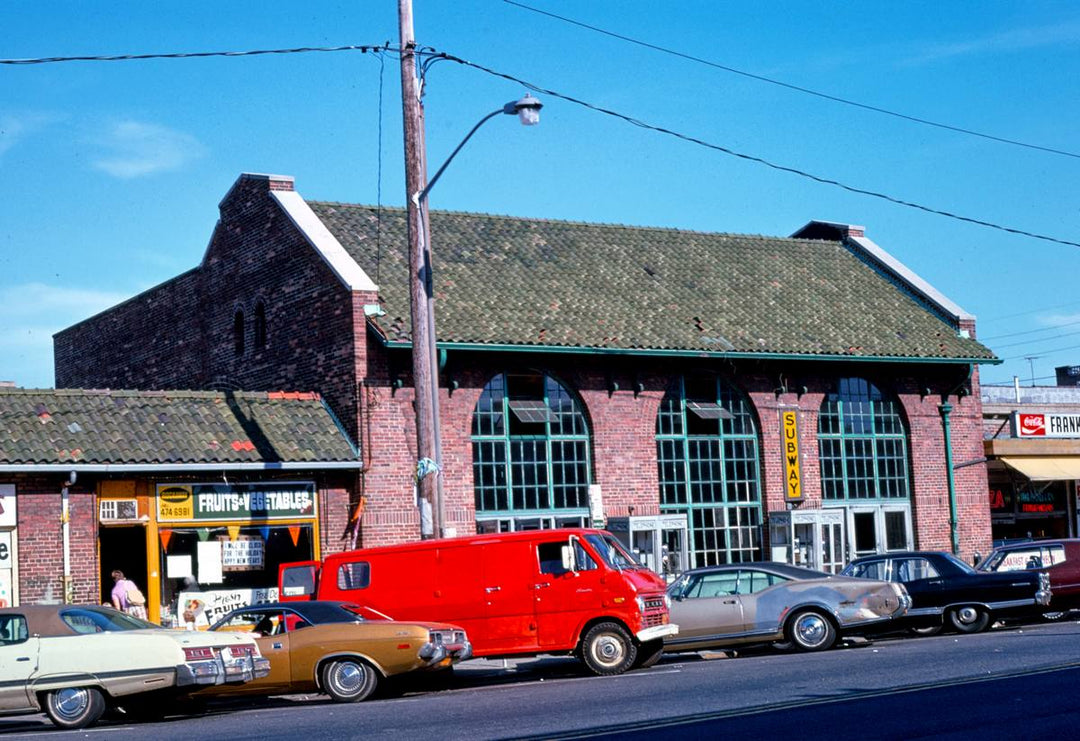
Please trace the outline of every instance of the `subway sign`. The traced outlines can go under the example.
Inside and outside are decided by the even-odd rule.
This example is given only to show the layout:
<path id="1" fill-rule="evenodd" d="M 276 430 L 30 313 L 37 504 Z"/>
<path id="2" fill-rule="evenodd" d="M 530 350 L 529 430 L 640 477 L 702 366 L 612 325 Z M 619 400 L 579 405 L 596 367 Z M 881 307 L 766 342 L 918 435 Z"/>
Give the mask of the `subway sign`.
<path id="1" fill-rule="evenodd" d="M 1037 412 L 1039 413 L 1013 412 L 1013 433 L 1016 438 L 1080 438 L 1080 414 L 1053 413 Z"/>
<path id="2" fill-rule="evenodd" d="M 231 484 L 158 484 L 157 489 L 158 521 L 247 521 L 313 518 L 316 513 L 316 496 L 314 482 L 271 482 L 267 483 Z"/>
<path id="3" fill-rule="evenodd" d="M 800 457 L 798 413 L 796 410 L 782 410 L 781 415 L 781 423 L 783 451 L 785 486 L 785 502 L 801 502 L 804 498 L 804 493 L 802 488 L 801 463 Z"/>

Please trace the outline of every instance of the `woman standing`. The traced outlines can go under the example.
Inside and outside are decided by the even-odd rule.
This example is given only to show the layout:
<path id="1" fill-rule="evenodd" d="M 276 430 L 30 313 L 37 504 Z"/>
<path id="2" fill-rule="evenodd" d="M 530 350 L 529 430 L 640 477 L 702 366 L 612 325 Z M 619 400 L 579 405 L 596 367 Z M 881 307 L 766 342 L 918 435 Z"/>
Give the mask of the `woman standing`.
<path id="1" fill-rule="evenodd" d="M 111 599 L 114 608 L 125 613 L 141 619 L 148 619 L 145 607 L 145 598 L 134 582 L 125 578 L 123 572 L 119 570 L 114 570 L 110 573 L 114 581 L 114 586 L 111 592 Z"/>

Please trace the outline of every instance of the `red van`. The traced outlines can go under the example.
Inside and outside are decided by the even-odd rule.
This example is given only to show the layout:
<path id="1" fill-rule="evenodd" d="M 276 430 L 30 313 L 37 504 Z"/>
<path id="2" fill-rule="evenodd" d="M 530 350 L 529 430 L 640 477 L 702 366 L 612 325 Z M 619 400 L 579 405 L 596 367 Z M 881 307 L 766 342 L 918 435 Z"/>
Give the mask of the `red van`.
<path id="1" fill-rule="evenodd" d="M 322 562 L 282 563 L 279 572 L 280 600 L 325 599 L 353 601 L 400 620 L 437 620 L 464 626 L 472 642 L 475 657 L 500 657 L 573 652 L 595 675 L 612 675 L 654 664 L 663 652 L 663 638 L 677 634 L 678 627 L 670 623 L 665 581 L 636 562 L 611 533 L 592 529 L 554 529 L 424 541 L 331 554 Z"/>

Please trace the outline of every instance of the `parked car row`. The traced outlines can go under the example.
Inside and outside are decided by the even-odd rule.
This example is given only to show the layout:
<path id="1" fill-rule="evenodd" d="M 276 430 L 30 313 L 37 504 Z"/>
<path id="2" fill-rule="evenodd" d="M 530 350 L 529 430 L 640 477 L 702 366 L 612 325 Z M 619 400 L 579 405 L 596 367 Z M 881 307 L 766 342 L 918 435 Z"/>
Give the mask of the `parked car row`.
<path id="1" fill-rule="evenodd" d="M 744 563 L 687 570 L 665 589 L 664 580 L 636 562 L 609 532 L 568 528 L 431 541 L 335 554 L 324 561 L 282 565 L 279 578 L 282 602 L 235 609 L 204 632 L 167 630 L 108 608 L 61 605 L 0 608 L 0 713 L 45 712 L 58 727 L 72 729 L 93 725 L 110 706 L 139 716 L 179 698 L 320 692 L 341 703 L 368 699 L 383 679 L 407 673 L 444 670 L 471 657 L 572 653 L 594 674 L 609 675 L 655 663 L 663 653 L 768 643 L 821 652 L 844 638 L 910 629 L 929 633 L 948 627 L 967 634 L 986 630 L 994 621 L 1080 607 L 1080 541 L 1024 543 L 997 548 L 975 569 L 949 554 L 929 551 L 889 553 L 855 559 L 839 576 L 779 563 Z"/>

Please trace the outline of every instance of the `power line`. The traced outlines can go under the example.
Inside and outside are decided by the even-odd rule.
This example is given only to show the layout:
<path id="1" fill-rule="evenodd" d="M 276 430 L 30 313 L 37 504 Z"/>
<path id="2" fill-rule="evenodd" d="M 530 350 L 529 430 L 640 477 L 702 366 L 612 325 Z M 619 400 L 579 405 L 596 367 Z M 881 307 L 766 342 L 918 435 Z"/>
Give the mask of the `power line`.
<path id="1" fill-rule="evenodd" d="M 1009 338 L 1010 337 L 1031 335 L 1037 333 L 1048 332 L 1060 329 L 1064 327 L 1074 326 L 1080 324 L 1080 320 L 1069 322 L 1055 326 L 998 335 L 985 337 L 979 337 L 980 342 L 985 342 L 989 340 Z"/>
<path id="2" fill-rule="evenodd" d="M 997 345 L 996 347 L 1000 349 L 1001 348 L 1035 344 L 1053 341 L 1063 338 L 1073 336 L 1080 334 L 1080 331 L 1075 331 L 1055 335 L 1039 339 L 1027 340 Z M 985 339 L 979 341 L 985 342 Z"/>
<path id="3" fill-rule="evenodd" d="M 747 154 L 666 128 L 650 124 L 632 117 L 528 82 L 522 79 L 486 67 L 443 52 L 421 51 L 429 59 L 445 59 L 524 86 L 536 92 L 551 96 L 624 121 L 638 127 L 664 134 L 738 158 L 857 194 L 877 198 L 897 205 L 996 230 L 1068 246 L 1080 247 L 1080 242 L 1074 242 L 973 218 L 923 205 L 820 176 L 795 168 L 777 164 L 763 158 Z M 217 57 L 237 57 L 261 55 L 352 51 L 401 53 L 387 42 L 381 46 L 353 45 L 333 47 L 305 47 L 240 51 L 198 52 L 136 55 L 53 57 L 30 59 L 0 59 L 0 64 L 21 65 L 82 61 L 120 61 Z"/>
<path id="4" fill-rule="evenodd" d="M 1043 357 L 1049 354 L 1073 350 L 1080 349 L 1080 345 L 1073 345 L 1073 346 L 1042 350 L 1045 355 L 1037 357 Z M 1025 359 L 1029 356 L 1021 355 L 1016 356 L 1012 356 L 1002 359 L 1005 360 L 1010 360 Z"/>
<path id="5" fill-rule="evenodd" d="M 1001 143 L 1068 157 L 1080 159 L 1080 154 L 1068 151 L 993 135 L 965 128 L 918 117 L 840 97 L 742 70 L 627 36 L 512 0 L 503 0 L 504 3 L 633 44 L 708 66 L 738 75 L 823 99 L 916 123 Z"/>
<path id="6" fill-rule="evenodd" d="M 1000 231 L 1067 246 L 1080 247 L 1080 242 L 1061 239 L 962 215 L 905 200 L 882 193 L 854 186 L 792 167 L 781 165 L 757 156 L 747 154 L 660 126 L 654 125 L 610 109 L 604 108 L 556 91 L 539 86 L 519 78 L 443 52 L 431 52 L 431 54 L 515 83 L 535 92 L 560 99 L 574 104 L 621 120 L 641 128 L 663 134 L 741 159 L 759 164 L 823 184 L 831 185 L 849 192 L 879 199 L 898 205 L 960 221 Z"/>
<path id="7" fill-rule="evenodd" d="M 238 57 L 264 55 L 277 55 L 320 52 L 360 51 L 362 53 L 390 50 L 389 44 L 385 44 L 381 46 L 353 45 L 330 47 L 304 47 L 281 49 L 270 49 L 239 51 L 191 52 L 185 53 L 157 53 L 141 54 L 53 57 L 18 59 L 0 59 L 0 64 L 11 65 L 31 65 L 68 62 L 89 62 L 200 58 L 213 57 Z"/>
<path id="8" fill-rule="evenodd" d="M 1032 309 L 1005 315 L 992 316 L 984 319 L 997 321 L 1000 320 L 1018 317 L 1040 312 L 1072 307 L 1080 305 L 1080 301 L 1075 301 L 1053 306 Z"/>

